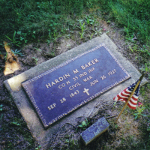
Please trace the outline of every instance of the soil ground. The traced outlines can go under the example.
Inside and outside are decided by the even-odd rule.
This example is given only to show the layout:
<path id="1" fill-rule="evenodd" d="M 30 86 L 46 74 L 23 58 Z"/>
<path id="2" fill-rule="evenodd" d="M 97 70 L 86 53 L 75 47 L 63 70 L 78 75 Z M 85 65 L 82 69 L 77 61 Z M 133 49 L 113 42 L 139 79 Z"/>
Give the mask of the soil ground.
<path id="1" fill-rule="evenodd" d="M 115 118 L 109 118 L 109 116 L 117 115 L 123 105 L 122 103 L 117 103 L 116 105 L 103 103 L 98 105 L 99 112 L 93 116 L 88 118 L 79 118 L 78 125 L 81 125 L 84 120 L 86 121 L 86 125 L 82 127 L 74 126 L 70 124 L 65 124 L 54 136 L 53 134 L 53 139 L 49 145 L 50 149 L 67 149 L 74 150 L 72 149 L 95 150 L 114 150 L 114 149 L 118 150 L 143 149 L 147 149 L 148 138 L 149 134 L 146 129 L 147 129 L 147 122 L 143 122 L 139 119 L 135 120 L 132 112 L 127 108 L 117 124 L 114 123 Z M 17 55 L 19 62 L 21 66 L 21 70 L 17 71 L 10 75 L 4 76 L 3 72 L 5 64 L 5 59 L 0 59 L 0 64 L 1 68 L 0 73 L 0 150 L 22 150 L 26 149 L 29 150 L 40 149 L 40 145 L 33 139 L 31 134 L 27 127 L 27 126 L 12 99 L 10 95 L 4 86 L 3 81 L 8 79 L 37 65 L 78 45 L 84 42 L 89 40 L 89 36 L 85 35 L 84 39 L 81 39 L 78 31 L 76 31 L 73 38 L 60 37 L 52 43 L 49 44 L 45 43 L 33 43 L 29 44 L 22 48 L 21 53 L 22 51 L 23 56 Z M 124 40 L 123 29 L 116 27 L 115 23 L 108 24 L 103 20 L 99 20 L 100 26 L 100 31 L 99 35 L 94 35 L 92 38 L 96 37 L 105 32 L 114 42 L 118 46 L 118 50 L 130 61 L 132 62 L 137 69 L 140 69 L 142 66 L 136 58 L 136 54 L 132 53 L 129 47 L 130 44 Z M 102 116 L 108 118 L 110 125 L 109 130 L 107 131 L 86 147 L 84 145 L 80 139 L 80 133 Z M 149 92 L 146 90 L 146 97 L 150 98 Z M 5 53 L 5 49 L 2 47 L 0 47 L 1 52 Z M 140 97 L 142 104 L 145 100 L 141 97 Z M 12 47 L 13 51 L 15 49 Z"/>

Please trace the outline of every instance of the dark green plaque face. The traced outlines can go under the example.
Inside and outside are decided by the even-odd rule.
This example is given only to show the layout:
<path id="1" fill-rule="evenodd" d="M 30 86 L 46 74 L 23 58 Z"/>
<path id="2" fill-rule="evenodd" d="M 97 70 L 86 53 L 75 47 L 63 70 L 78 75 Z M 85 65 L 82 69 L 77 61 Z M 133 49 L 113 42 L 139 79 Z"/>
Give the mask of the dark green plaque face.
<path id="1" fill-rule="evenodd" d="M 37 112 L 45 128 L 56 121 L 79 107 L 106 91 L 130 77 L 126 71 L 122 67 L 116 59 L 105 46 L 101 45 L 97 47 L 62 64 L 38 76 L 23 83 L 22 84 L 31 101 Z"/>

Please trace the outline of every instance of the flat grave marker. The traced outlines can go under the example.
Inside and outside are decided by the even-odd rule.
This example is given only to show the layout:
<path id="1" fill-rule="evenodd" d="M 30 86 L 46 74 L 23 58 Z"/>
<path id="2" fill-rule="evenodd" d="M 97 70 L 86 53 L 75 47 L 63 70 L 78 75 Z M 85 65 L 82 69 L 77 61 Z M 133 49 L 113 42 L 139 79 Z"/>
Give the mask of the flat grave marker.
<path id="1" fill-rule="evenodd" d="M 99 136 L 109 128 L 109 124 L 105 118 L 103 117 L 101 118 L 99 118 L 94 124 L 89 127 L 84 131 L 80 134 L 81 138 L 83 141 L 85 145 L 87 145 Z"/>
<path id="2" fill-rule="evenodd" d="M 50 70 L 23 83 L 22 84 L 24 88 L 36 110 L 44 126 L 47 127 L 69 113 L 91 100 L 97 96 L 122 82 L 130 77 L 129 75 L 107 48 L 103 45 L 100 45 L 64 63 Z"/>

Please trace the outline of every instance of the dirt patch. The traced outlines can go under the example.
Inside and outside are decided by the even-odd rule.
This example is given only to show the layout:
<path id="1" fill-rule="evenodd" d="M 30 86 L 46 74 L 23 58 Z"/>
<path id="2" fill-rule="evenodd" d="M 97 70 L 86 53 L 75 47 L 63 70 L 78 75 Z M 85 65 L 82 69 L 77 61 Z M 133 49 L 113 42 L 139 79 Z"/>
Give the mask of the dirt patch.
<path id="1" fill-rule="evenodd" d="M 75 41 L 71 39 L 67 39 L 61 38 L 60 40 L 60 44 L 59 45 L 56 49 L 56 55 L 60 55 L 61 53 L 65 52 L 70 49 L 74 47 L 75 47 L 76 43 Z"/>

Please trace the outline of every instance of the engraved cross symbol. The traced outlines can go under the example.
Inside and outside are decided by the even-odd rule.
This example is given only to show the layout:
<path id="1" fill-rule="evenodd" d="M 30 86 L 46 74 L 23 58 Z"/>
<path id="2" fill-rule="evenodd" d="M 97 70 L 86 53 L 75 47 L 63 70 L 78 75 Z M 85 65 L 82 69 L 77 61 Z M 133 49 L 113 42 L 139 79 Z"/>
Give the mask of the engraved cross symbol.
<path id="1" fill-rule="evenodd" d="M 88 91 L 90 90 L 85 88 L 84 87 L 84 91 L 82 91 L 88 95 L 90 95 Z"/>

